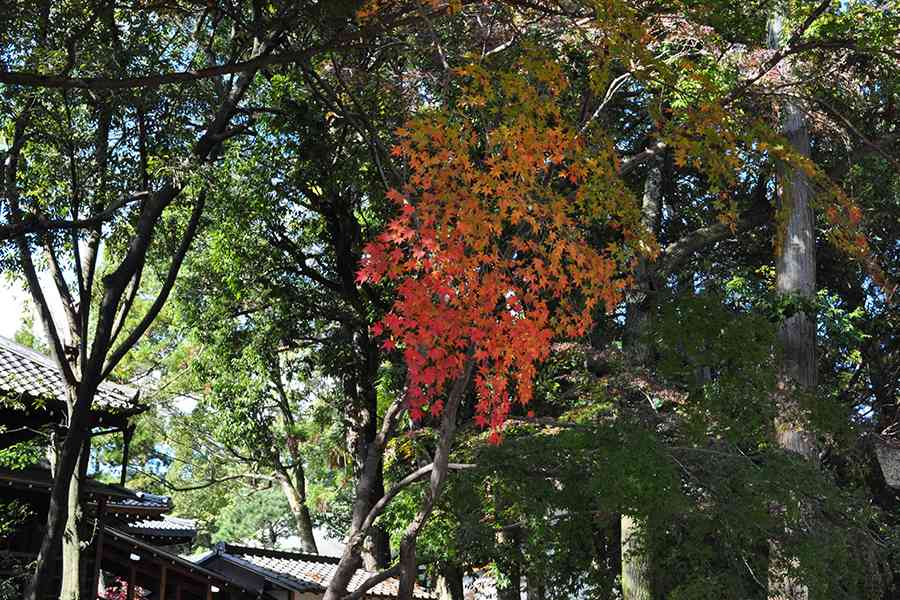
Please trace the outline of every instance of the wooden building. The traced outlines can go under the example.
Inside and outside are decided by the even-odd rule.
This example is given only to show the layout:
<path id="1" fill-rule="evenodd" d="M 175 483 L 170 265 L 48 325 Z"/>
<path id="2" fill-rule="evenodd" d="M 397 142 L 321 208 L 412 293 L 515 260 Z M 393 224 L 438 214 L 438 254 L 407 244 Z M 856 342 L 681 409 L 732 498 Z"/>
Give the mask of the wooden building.
<path id="1" fill-rule="evenodd" d="M 83 551 L 82 564 L 83 598 L 103 598 L 109 582 L 122 581 L 134 600 L 248 600 L 267 596 L 242 586 L 226 576 L 211 571 L 180 556 L 177 552 L 189 549 L 196 535 L 193 521 L 166 516 L 172 505 L 168 497 L 136 492 L 120 486 L 110 485 L 87 479 L 82 490 L 84 517 L 82 524 L 82 538 L 89 542 Z M 28 573 L 27 564 L 33 560 L 39 548 L 52 479 L 48 468 L 32 467 L 24 470 L 0 469 L 0 503 L 16 502 L 29 508 L 29 517 L 0 536 L 0 577 L 11 578 L 22 574 L 20 589 Z M 49 597 L 56 598 L 58 583 Z"/>
<path id="2" fill-rule="evenodd" d="M 196 532 L 193 521 L 170 516 L 173 506 L 170 498 L 125 488 L 124 467 L 120 485 L 105 484 L 81 473 L 82 538 L 85 542 L 81 563 L 82 598 L 90 600 L 111 597 L 138 600 L 313 600 L 321 598 L 338 562 L 337 558 L 291 552 L 284 552 L 221 544 L 194 562 L 181 555 L 190 551 Z M 59 371 L 50 359 L 0 336 L 0 450 L 53 432 L 64 436 L 65 390 Z M 23 507 L 28 513 L 10 529 L 0 529 L 0 597 L 8 593 L 12 599 L 23 590 L 29 574 L 28 564 L 36 558 L 46 521 L 52 478 L 49 466 L 45 463 L 21 468 L 0 467 L 0 511 Z M 91 411 L 92 436 L 118 434 L 124 437 L 124 460 L 127 464 L 128 443 L 134 430 L 129 420 L 146 409 L 138 403 L 138 394 L 125 386 L 103 383 Z M 400 582 L 390 577 L 371 588 L 364 597 L 376 600 L 396 597 Z M 351 592 L 373 574 L 359 570 L 351 581 Z M 432 596 L 424 588 L 416 587 L 415 598 L 424 600 Z M 47 600 L 58 598 L 59 574 L 54 584 Z M 125 586 L 110 596 L 112 582 Z"/>
<path id="3" fill-rule="evenodd" d="M 190 547 L 196 534 L 192 521 L 166 516 L 174 508 L 168 497 L 130 490 L 121 485 L 108 485 L 95 480 L 82 471 L 81 501 L 84 515 L 80 526 L 82 539 L 87 541 L 81 561 L 82 598 L 97 598 L 104 582 L 125 581 L 127 597 L 154 600 L 238 600 L 264 598 L 265 594 L 249 591 L 226 577 L 203 568 L 179 556 L 178 552 Z M 0 336 L 0 450 L 35 439 L 43 445 L 50 435 L 65 436 L 65 384 L 57 367 L 51 359 Z M 0 516 L 18 515 L 16 522 L 0 531 L 0 579 L 5 587 L 3 593 L 13 598 L 23 590 L 29 573 L 28 565 L 37 555 L 46 521 L 52 478 L 48 464 L 44 462 L 21 468 L 0 467 Z M 147 409 L 139 403 L 137 390 L 105 382 L 100 386 L 90 413 L 91 439 L 103 435 L 123 435 L 126 460 L 133 427 L 129 420 Z M 59 579 L 57 574 L 47 600 L 58 597 Z M 61 562 L 58 554 L 53 560 Z"/>

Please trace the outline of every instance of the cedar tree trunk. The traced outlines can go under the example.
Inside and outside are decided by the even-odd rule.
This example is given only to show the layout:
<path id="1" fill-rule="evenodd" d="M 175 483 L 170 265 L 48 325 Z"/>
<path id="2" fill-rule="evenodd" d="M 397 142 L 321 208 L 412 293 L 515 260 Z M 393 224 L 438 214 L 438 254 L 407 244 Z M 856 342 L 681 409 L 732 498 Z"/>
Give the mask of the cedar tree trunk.
<path id="1" fill-rule="evenodd" d="M 779 223 L 776 263 L 776 287 L 778 294 L 796 303 L 799 309 L 782 321 L 778 333 L 779 357 L 775 396 L 776 413 L 774 426 L 776 441 L 780 447 L 810 460 L 815 460 L 817 454 L 814 436 L 808 429 L 802 407 L 804 396 L 814 395 L 816 386 L 815 317 L 811 312 L 815 297 L 816 258 L 814 213 L 811 204 L 811 186 L 805 173 L 782 162 L 778 165 L 779 211 L 785 221 Z M 806 158 L 810 157 L 810 146 L 805 115 L 801 107 L 788 99 L 781 107 L 782 131 L 794 153 Z M 802 600 L 808 597 L 808 589 L 800 582 L 785 575 L 783 566 L 772 565 L 769 574 L 769 598 L 776 600 Z M 778 8 L 769 23 L 769 48 L 778 49 L 783 42 L 783 15 Z M 773 555 L 778 553 L 778 544 L 772 544 Z M 790 69 L 786 68 L 786 77 L 790 78 Z"/>
<path id="2" fill-rule="evenodd" d="M 624 600 L 650 600 L 652 596 L 651 561 L 643 546 L 643 521 L 635 516 L 623 514 L 621 518 L 621 540 L 622 588 Z M 654 280 L 652 268 L 646 259 L 641 259 L 635 270 L 635 283 L 637 290 L 629 300 L 626 319 L 625 347 L 634 364 L 645 365 L 651 360 L 652 350 L 645 338 L 652 315 L 654 299 Z M 660 164 L 656 162 L 649 171 L 645 185 L 642 201 L 642 225 L 655 234 L 659 227 L 661 181 L 662 177 Z"/>

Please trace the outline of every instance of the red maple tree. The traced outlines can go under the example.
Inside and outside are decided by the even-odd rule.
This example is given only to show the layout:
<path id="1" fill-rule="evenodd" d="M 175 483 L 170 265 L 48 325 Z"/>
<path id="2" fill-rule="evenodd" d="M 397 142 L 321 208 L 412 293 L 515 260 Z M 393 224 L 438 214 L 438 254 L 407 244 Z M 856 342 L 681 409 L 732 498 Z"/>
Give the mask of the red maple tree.
<path id="1" fill-rule="evenodd" d="M 410 175 L 404 187 L 387 192 L 397 208 L 396 216 L 366 249 L 358 281 L 376 283 L 386 278 L 396 284 L 397 296 L 392 310 L 372 328 L 386 349 L 400 349 L 408 369 L 407 399 L 412 418 L 418 420 L 426 413 L 441 414 L 444 389 L 461 374 L 468 359 L 474 361 L 477 424 L 490 427 L 495 442 L 514 402 L 529 403 L 537 365 L 547 357 L 553 339 L 580 336 L 587 331 L 597 310 L 612 310 L 620 300 L 636 252 L 654 253 L 655 242 L 640 226 L 638 203 L 617 175 L 615 150 L 609 144 L 599 153 L 596 139 L 590 144 L 574 126 L 567 125 L 558 100 L 569 84 L 561 69 L 553 61 L 523 61 L 497 85 L 481 67 L 471 66 L 459 72 L 466 83 L 458 109 L 435 112 L 414 120 L 401 130 L 393 154 L 407 163 Z M 613 231 L 615 240 L 600 250 L 590 238 L 591 226 Z M 469 116 L 469 108 L 495 117 L 490 125 Z"/>

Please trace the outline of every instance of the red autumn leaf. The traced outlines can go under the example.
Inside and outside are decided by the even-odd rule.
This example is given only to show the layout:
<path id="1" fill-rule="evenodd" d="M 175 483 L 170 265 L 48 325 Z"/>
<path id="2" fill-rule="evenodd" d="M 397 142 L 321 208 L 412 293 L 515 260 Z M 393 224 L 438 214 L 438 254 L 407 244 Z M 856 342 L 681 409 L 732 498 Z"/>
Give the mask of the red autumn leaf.
<path id="1" fill-rule="evenodd" d="M 391 154 L 405 159 L 411 176 L 402 191 L 391 189 L 387 196 L 399 207 L 395 218 L 368 248 L 362 265 L 369 278 L 390 278 L 396 285 L 397 297 L 391 311 L 383 318 L 386 350 L 402 344 L 409 380 L 408 393 L 410 416 L 421 419 L 425 405 L 435 416 L 442 411 L 448 384 L 459 376 L 470 356 L 475 363 L 476 424 L 492 429 L 491 439 L 496 442 L 513 403 L 526 404 L 531 398 L 537 365 L 547 357 L 553 339 L 582 335 L 591 325 L 594 306 L 612 310 L 620 300 L 629 263 L 619 262 L 656 243 L 642 233 L 635 197 L 624 193 L 597 200 L 595 190 L 625 189 L 614 166 L 615 147 L 604 148 L 610 164 L 598 169 L 595 148 L 588 149 L 580 139 L 577 124 L 562 126 L 561 98 L 546 90 L 566 88 L 563 70 L 547 63 L 534 78 L 528 73 L 531 63 L 507 78 L 480 78 L 478 95 L 493 103 L 495 94 L 485 89 L 495 84 L 515 87 L 514 100 L 496 107 L 501 122 L 487 130 L 468 117 L 445 110 L 412 121 L 396 133 L 400 139 Z M 614 243 L 599 249 L 592 246 L 579 222 L 602 222 L 633 234 L 624 242 L 634 247 L 625 249 Z M 472 67 L 464 72 L 477 76 L 481 67 Z M 573 204 L 573 186 L 579 200 Z"/>

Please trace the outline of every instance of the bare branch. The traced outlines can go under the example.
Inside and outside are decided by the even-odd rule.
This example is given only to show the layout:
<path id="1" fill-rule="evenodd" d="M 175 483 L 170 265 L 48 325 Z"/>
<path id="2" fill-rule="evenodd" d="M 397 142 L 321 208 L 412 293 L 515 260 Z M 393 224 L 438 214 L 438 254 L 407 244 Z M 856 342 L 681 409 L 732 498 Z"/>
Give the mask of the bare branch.
<path id="1" fill-rule="evenodd" d="M 756 200 L 751 208 L 738 218 L 735 224 L 717 223 L 697 229 L 666 246 L 658 259 L 655 271 L 658 277 L 663 277 L 674 272 L 695 252 L 710 244 L 729 238 L 743 231 L 747 231 L 763 225 L 771 219 L 771 208 L 765 196 L 766 185 L 770 173 L 764 172 L 760 177 L 754 193 Z"/>
<path id="2" fill-rule="evenodd" d="M 0 83 L 38 88 L 100 90 L 114 90 L 158 87 L 169 84 L 187 83 L 228 74 L 254 72 L 262 67 L 295 63 L 329 50 L 352 49 L 355 45 L 339 45 L 332 44 L 318 46 L 301 51 L 284 53 L 276 55 L 261 55 L 247 60 L 227 64 L 210 66 L 202 69 L 157 74 L 140 77 L 122 78 L 97 77 L 91 78 L 76 78 L 64 76 L 48 75 L 23 71 L 0 71 Z"/>
<path id="3" fill-rule="evenodd" d="M 22 215 L 21 220 L 10 224 L 0 225 L 0 241 L 12 239 L 21 235 L 46 232 L 56 230 L 71 230 L 82 229 L 99 225 L 113 217 L 118 210 L 129 203 L 147 198 L 150 192 L 137 192 L 137 193 L 124 197 L 112 204 L 106 209 L 90 217 L 82 219 L 47 219 L 43 214 Z"/>
<path id="4" fill-rule="evenodd" d="M 101 378 L 105 379 L 131 348 L 141 338 L 160 312 L 172 289 L 185 256 L 196 234 L 206 198 L 206 189 L 201 192 L 195 205 L 178 249 L 170 264 L 167 276 L 155 300 L 139 324 L 134 328 L 130 334 L 111 354 L 102 372 Z M 108 343 L 112 344 L 118 331 L 114 331 Z M 135 281 L 135 286 L 139 285 L 139 281 Z M 121 315 L 123 321 L 125 316 Z"/>
<path id="5" fill-rule="evenodd" d="M 813 23 L 831 5 L 831 0 L 823 0 L 807 17 L 794 32 L 786 43 L 776 51 L 772 55 L 755 74 L 738 85 L 724 98 L 722 105 L 726 106 L 742 95 L 783 60 L 789 56 L 816 46 L 809 44 L 798 45 L 798 42 Z"/>
<path id="6" fill-rule="evenodd" d="M 194 491 L 204 489 L 230 481 L 245 479 L 264 481 L 271 482 L 277 482 L 275 477 L 260 474 L 250 473 L 238 474 L 210 480 L 199 484 L 188 486 L 177 486 L 166 480 L 150 472 L 138 468 L 138 472 L 151 478 L 165 487 L 170 490 L 180 492 Z"/>
<path id="7" fill-rule="evenodd" d="M 432 472 L 435 466 L 434 461 L 414 471 L 406 476 L 397 483 L 373 506 L 362 525 L 359 531 L 365 535 L 372 526 L 377 518 L 383 511 L 388 504 L 405 488 L 421 479 Z M 460 470 L 476 468 L 477 464 L 459 463 L 448 463 L 446 467 L 449 470 Z"/>
<path id="8" fill-rule="evenodd" d="M 60 368 L 65 381 L 70 384 L 75 384 L 75 376 L 66 358 L 64 348 L 58 332 L 55 326 L 49 306 L 40 284 L 32 258 L 30 244 L 23 234 L 16 237 L 18 253 L 32 299 L 38 311 L 50 348 L 51 355 Z M 4 163 L 5 192 L 13 224 L 21 222 L 22 216 L 18 201 L 18 186 L 17 182 L 19 155 L 26 138 L 25 131 L 28 115 L 27 110 L 16 119 L 13 140 Z"/>
<path id="9" fill-rule="evenodd" d="M 342 600 L 359 600 L 365 596 L 366 592 L 375 586 L 384 581 L 399 574 L 400 570 L 400 564 L 398 563 L 388 569 L 383 571 L 368 578 L 351 593 L 343 597 Z"/>
<path id="10" fill-rule="evenodd" d="M 58 292 L 66 319 L 70 336 L 70 342 L 74 342 L 78 334 L 78 319 L 74 301 L 68 283 L 66 282 L 59 263 L 56 250 L 53 246 L 53 241 L 49 235 L 44 238 L 45 251 L 48 257 L 48 262 L 51 275 Z"/>
<path id="11" fill-rule="evenodd" d="M 661 155 L 667 149 L 667 145 L 663 142 L 659 141 L 646 149 L 630 157 L 622 159 L 620 169 L 620 174 L 624 175 L 640 165 Z"/>

